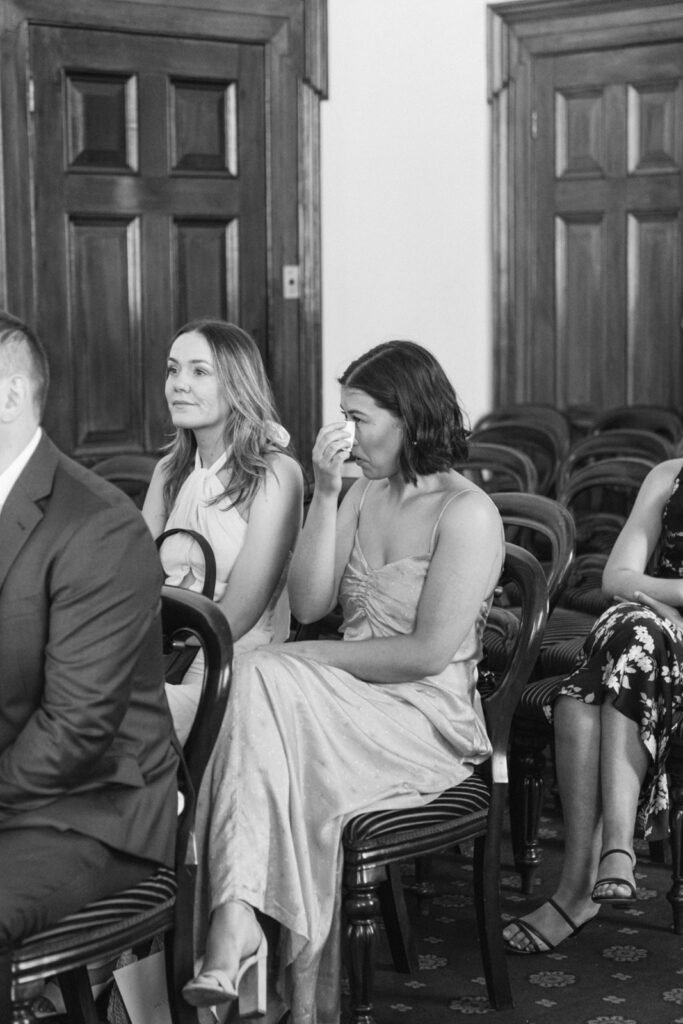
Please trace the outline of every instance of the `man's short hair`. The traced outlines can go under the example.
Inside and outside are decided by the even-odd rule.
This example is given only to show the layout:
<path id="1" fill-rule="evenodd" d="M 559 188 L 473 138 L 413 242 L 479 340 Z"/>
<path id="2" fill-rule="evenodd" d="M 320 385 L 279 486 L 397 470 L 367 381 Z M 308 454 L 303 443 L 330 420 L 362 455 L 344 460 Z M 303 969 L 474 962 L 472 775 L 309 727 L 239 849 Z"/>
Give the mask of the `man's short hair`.
<path id="1" fill-rule="evenodd" d="M 0 311 L 0 376 L 9 376 L 16 373 L 23 373 L 27 375 L 32 386 L 33 400 L 40 419 L 42 418 L 49 384 L 49 364 L 45 348 L 33 330 L 19 319 L 4 311 Z"/>

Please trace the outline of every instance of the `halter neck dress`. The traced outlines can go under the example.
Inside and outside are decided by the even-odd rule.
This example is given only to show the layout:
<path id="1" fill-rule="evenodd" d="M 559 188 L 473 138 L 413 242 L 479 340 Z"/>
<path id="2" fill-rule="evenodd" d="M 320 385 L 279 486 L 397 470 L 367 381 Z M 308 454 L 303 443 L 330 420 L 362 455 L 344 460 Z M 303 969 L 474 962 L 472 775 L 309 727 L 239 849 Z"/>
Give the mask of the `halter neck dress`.
<path id="1" fill-rule="evenodd" d="M 194 469 L 183 483 L 168 518 L 165 529 L 181 527 L 199 532 L 209 543 L 216 559 L 216 581 L 213 599 L 218 603 L 225 593 L 230 573 L 245 541 L 248 524 L 239 511 L 226 501 L 216 503 L 215 499 L 226 490 L 218 475 L 227 463 L 227 452 L 207 468 L 202 467 L 197 451 Z M 200 592 L 204 588 L 205 568 L 203 554 L 195 541 L 187 535 L 177 534 L 166 539 L 161 547 L 160 556 L 168 584 Z M 285 640 L 289 634 L 290 612 L 286 588 L 286 567 L 262 616 L 249 632 L 234 643 L 235 656 L 272 642 Z M 189 734 L 201 690 L 204 663 L 201 651 L 185 676 L 181 685 L 166 685 L 166 691 L 177 735 L 182 745 Z"/>
<path id="2" fill-rule="evenodd" d="M 205 927 L 212 908 L 230 899 L 242 899 L 281 923 L 280 991 L 292 1012 L 292 1024 L 336 1024 L 339 1020 L 340 948 L 341 835 L 345 822 L 362 811 L 422 805 L 466 778 L 491 752 L 476 684 L 483 630 L 492 598 L 490 594 L 450 663 L 439 674 L 396 684 L 370 684 L 343 670 L 316 663 L 295 653 L 269 652 L 266 647 L 238 659 L 234 667 L 232 691 L 222 731 L 199 797 L 198 830 L 203 852 L 200 869 L 204 890 L 197 909 L 197 950 L 203 949 Z M 344 642 L 411 633 L 444 508 L 460 495 L 446 499 L 433 529 L 428 551 L 374 568 L 367 561 L 356 531 L 352 552 L 340 585 Z M 503 541 L 501 525 L 500 556 L 502 567 Z"/>

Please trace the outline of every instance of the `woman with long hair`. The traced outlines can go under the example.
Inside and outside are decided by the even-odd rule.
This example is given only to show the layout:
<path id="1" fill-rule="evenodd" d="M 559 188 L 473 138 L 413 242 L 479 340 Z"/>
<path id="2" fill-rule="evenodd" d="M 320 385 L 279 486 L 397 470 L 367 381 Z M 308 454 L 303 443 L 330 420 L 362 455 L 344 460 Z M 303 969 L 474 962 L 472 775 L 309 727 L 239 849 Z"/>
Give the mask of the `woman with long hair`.
<path id="1" fill-rule="evenodd" d="M 287 567 L 301 523 L 303 481 L 300 467 L 289 451 L 289 436 L 277 420 L 269 384 L 258 349 L 252 338 L 238 326 L 218 320 L 204 319 L 185 324 L 174 334 L 167 361 L 165 393 L 175 432 L 167 453 L 156 466 L 143 508 L 144 517 L 154 537 L 175 527 L 197 532 L 209 543 L 216 561 L 216 583 L 213 597 L 228 618 L 237 654 L 287 637 L 291 621 L 285 583 Z M 204 585 L 205 559 L 196 541 L 183 532 L 165 538 L 160 553 L 168 583 L 200 591 Z M 166 686 L 177 735 L 182 743 L 189 733 L 202 684 L 203 662 L 199 654 L 180 685 Z"/>
<path id="2" fill-rule="evenodd" d="M 338 504 L 350 441 L 345 420 L 322 427 L 312 452 L 316 488 L 290 568 L 289 589 L 294 613 L 302 623 L 317 621 L 341 602 L 344 615 L 343 640 L 304 641 L 262 649 L 237 660 L 227 712 L 215 757 L 200 794 L 198 820 L 202 828 L 208 901 L 199 918 L 209 925 L 199 972 L 183 991 L 193 1005 L 213 1005 L 239 999 L 240 1016 L 263 1013 L 266 944 L 255 910 L 280 924 L 279 993 L 295 1024 L 331 1024 L 339 1020 L 341 835 L 345 822 L 362 810 L 421 805 L 466 778 L 491 753 L 476 684 L 482 632 L 505 554 L 502 523 L 491 499 L 452 467 L 466 455 L 466 437 L 456 395 L 441 366 L 427 350 L 410 341 L 383 343 L 351 364 L 340 379 L 342 414 L 356 426 L 352 452 L 363 474 Z"/>

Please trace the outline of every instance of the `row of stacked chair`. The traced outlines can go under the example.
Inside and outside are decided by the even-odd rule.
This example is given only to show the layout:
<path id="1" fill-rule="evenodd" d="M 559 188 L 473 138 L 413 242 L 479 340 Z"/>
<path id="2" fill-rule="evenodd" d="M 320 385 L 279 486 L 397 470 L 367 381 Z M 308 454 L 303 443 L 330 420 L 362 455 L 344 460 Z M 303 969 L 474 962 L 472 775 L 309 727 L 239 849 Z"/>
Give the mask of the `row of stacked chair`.
<path id="1" fill-rule="evenodd" d="M 508 538 L 531 549 L 544 564 L 549 587 L 550 611 L 532 681 L 525 688 L 513 719 L 510 752 L 510 818 L 515 861 L 525 893 L 530 893 L 542 857 L 538 836 L 552 730 L 543 709 L 576 665 L 586 637 L 597 616 L 611 603 L 601 589 L 602 570 L 614 542 L 629 513 L 643 480 L 654 464 L 683 454 L 683 420 L 674 410 L 653 406 L 633 406 L 602 413 L 580 434 L 572 430 L 569 418 L 559 410 L 539 405 L 522 405 L 486 415 L 474 426 L 472 443 L 476 456 L 471 469 L 465 463 L 459 468 L 489 492 L 501 511 Z M 669 761 L 672 783 L 671 841 L 673 882 L 668 897 L 673 909 L 674 931 L 683 934 L 683 738 L 673 738 Z M 495 674 L 514 629 L 514 594 L 493 610 L 485 636 L 488 670 Z M 525 488 L 508 470 L 509 456 L 497 461 L 498 450 L 505 447 L 527 456 L 536 470 L 535 487 L 532 473 Z M 477 450 L 486 445 L 490 469 L 483 469 Z"/>

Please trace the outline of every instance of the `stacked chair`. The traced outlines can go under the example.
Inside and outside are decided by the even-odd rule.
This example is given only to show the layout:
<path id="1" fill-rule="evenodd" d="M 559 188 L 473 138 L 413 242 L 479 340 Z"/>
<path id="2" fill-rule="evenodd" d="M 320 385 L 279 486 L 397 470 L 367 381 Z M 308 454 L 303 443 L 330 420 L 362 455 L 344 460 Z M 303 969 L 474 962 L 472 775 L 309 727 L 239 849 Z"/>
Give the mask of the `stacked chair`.
<path id="1" fill-rule="evenodd" d="M 471 441 L 475 443 L 491 443 L 506 446 L 525 453 L 535 465 L 538 477 L 538 492 L 552 497 L 555 493 L 557 473 L 568 451 L 570 443 L 570 431 L 568 422 L 561 413 L 549 406 L 527 404 L 505 408 L 484 417 L 477 422 L 471 434 Z"/>
<path id="2" fill-rule="evenodd" d="M 612 408 L 596 416 L 593 426 L 593 431 L 599 433 L 617 428 L 632 428 L 646 430 L 663 436 L 675 445 L 683 436 L 683 420 L 677 411 L 669 407 L 653 405 L 630 405 Z"/>
<path id="3" fill-rule="evenodd" d="M 31 936 L 12 951 L 13 989 L 13 1024 L 30 1024 L 34 1019 L 30 1009 L 36 983 L 56 975 L 62 992 L 69 1024 L 97 1024 L 101 1017 L 94 1003 L 87 969 L 90 964 L 114 959 L 131 948 L 147 947 L 157 937 L 165 934 L 166 981 L 173 1024 L 198 1024 L 197 1012 L 182 999 L 181 988 L 194 975 L 193 920 L 197 856 L 194 828 L 196 796 L 223 719 L 229 694 L 232 642 L 227 620 L 214 602 L 202 595 L 167 585 L 162 588 L 162 614 L 165 644 L 168 653 L 198 641 L 205 652 L 205 673 L 202 693 L 192 730 L 184 746 L 184 762 L 179 771 L 179 787 L 185 800 L 179 817 L 174 870 L 159 868 L 149 879 L 117 895 L 94 902 L 42 932 Z"/>
<path id="4" fill-rule="evenodd" d="M 532 459 L 524 452 L 504 445 L 474 441 L 470 443 L 467 460 L 457 465 L 456 469 L 488 493 L 499 491 L 513 491 L 534 493 L 538 492 L 538 474 Z"/>

